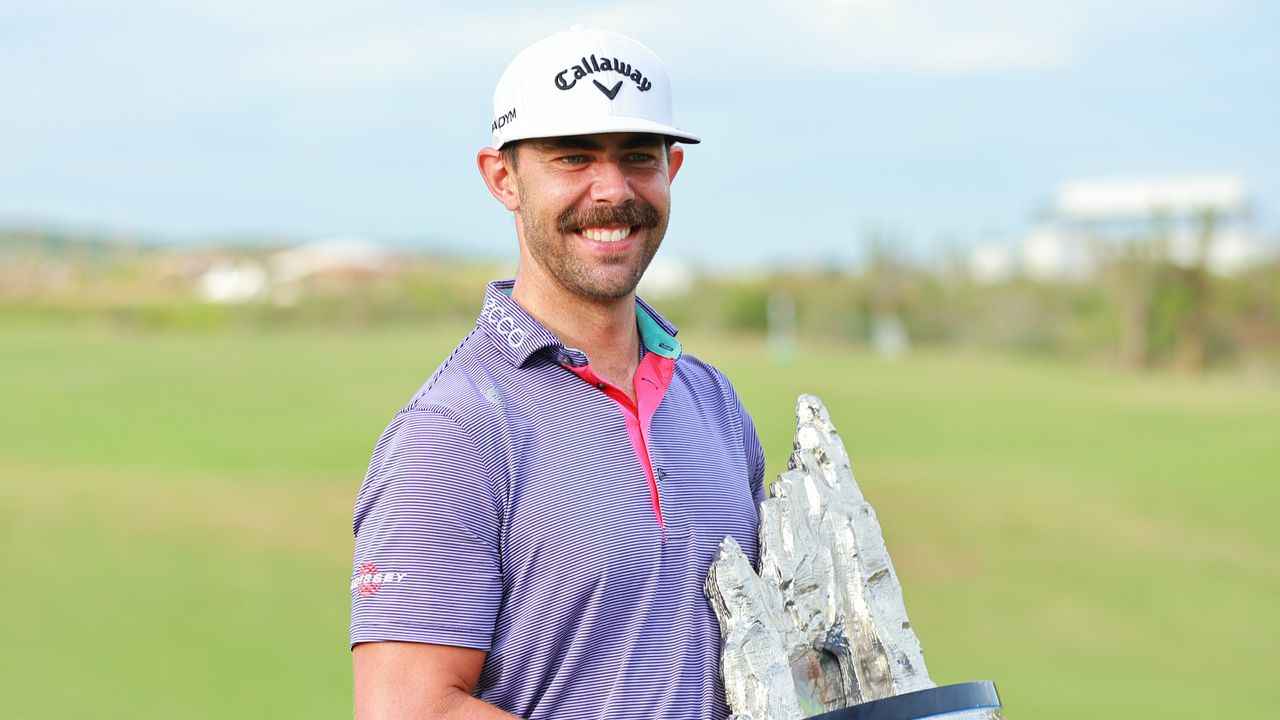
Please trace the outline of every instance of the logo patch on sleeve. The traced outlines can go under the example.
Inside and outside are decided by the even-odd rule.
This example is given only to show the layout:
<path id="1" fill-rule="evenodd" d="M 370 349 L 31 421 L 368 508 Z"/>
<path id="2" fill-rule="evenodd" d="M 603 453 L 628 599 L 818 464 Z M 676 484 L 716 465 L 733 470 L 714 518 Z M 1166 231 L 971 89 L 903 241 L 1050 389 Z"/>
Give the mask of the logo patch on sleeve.
<path id="1" fill-rule="evenodd" d="M 351 580 L 350 590 L 358 590 L 358 596 L 370 596 L 379 592 L 386 583 L 400 583 L 407 577 L 408 573 L 400 572 L 380 572 L 375 563 L 365 562 L 360 565 L 356 573 Z"/>

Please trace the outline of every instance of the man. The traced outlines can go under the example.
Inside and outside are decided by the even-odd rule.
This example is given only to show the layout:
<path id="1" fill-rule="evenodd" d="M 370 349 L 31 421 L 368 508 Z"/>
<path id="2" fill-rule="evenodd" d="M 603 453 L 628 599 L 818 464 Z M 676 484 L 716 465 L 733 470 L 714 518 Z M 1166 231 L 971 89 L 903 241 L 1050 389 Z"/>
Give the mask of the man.
<path id="1" fill-rule="evenodd" d="M 378 442 L 356 505 L 351 628 L 358 718 L 611 718 L 721 718 L 728 715 L 719 673 L 719 626 L 701 588 L 720 541 L 732 534 L 754 560 L 764 461 L 754 427 L 722 374 L 683 351 L 672 327 L 634 294 L 636 285 L 665 235 L 672 182 L 685 154 L 678 142 L 697 143 L 699 139 L 673 126 L 667 71 L 652 51 L 622 35 L 576 27 L 538 42 L 513 59 L 496 88 L 492 146 L 478 152 L 478 166 L 489 191 L 514 215 L 520 258 L 515 280 L 491 283 L 476 327 L 392 421 Z"/>

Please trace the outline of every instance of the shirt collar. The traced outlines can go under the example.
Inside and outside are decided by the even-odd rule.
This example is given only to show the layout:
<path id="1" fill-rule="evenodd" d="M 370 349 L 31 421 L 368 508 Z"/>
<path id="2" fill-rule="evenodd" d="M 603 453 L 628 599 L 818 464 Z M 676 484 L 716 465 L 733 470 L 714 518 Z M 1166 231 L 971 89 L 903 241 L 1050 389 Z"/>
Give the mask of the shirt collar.
<path id="1" fill-rule="evenodd" d="M 532 356 L 546 349 L 548 355 L 560 364 L 585 365 L 588 358 L 580 351 L 567 347 L 549 330 L 530 315 L 509 296 L 515 284 L 513 280 L 498 280 L 488 284 L 484 303 L 477 319 L 477 326 L 510 363 L 518 368 L 525 365 Z M 664 357 L 675 359 L 681 355 L 681 344 L 674 338 L 678 330 L 638 296 L 636 302 L 636 314 L 641 344 L 644 349 Z"/>

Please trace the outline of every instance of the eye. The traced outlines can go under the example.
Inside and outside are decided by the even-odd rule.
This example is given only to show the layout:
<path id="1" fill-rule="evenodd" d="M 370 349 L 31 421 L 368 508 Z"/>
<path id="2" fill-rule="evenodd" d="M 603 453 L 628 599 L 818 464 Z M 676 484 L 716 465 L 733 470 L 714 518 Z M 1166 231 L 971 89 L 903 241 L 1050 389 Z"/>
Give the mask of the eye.
<path id="1" fill-rule="evenodd" d="M 580 165 L 586 163 L 588 160 L 588 156 L 579 154 L 577 155 L 568 155 L 559 157 L 557 161 L 562 164 L 569 165 Z"/>
<path id="2" fill-rule="evenodd" d="M 651 153 L 645 152 L 633 152 L 628 154 L 625 158 L 627 162 L 643 164 L 653 163 L 657 161 L 657 156 Z"/>

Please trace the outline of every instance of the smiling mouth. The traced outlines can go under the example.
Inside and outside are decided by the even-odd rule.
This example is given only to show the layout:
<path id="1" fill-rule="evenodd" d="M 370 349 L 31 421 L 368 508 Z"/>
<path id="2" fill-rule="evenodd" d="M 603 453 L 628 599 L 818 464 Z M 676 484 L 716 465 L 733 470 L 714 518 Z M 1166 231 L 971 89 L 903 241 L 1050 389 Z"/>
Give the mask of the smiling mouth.
<path id="1" fill-rule="evenodd" d="M 567 234 L 572 233 L 585 240 L 597 243 L 618 243 L 626 240 L 638 230 L 648 228 L 658 228 L 665 219 L 653 205 L 643 200 L 634 199 L 615 206 L 594 205 L 578 208 L 567 208 L 556 219 L 555 227 L 559 232 Z"/>
<path id="2" fill-rule="evenodd" d="M 578 230 L 580 235 L 590 240 L 609 243 L 618 242 L 627 238 L 634 231 L 634 226 L 626 226 L 622 227 L 585 227 Z"/>

